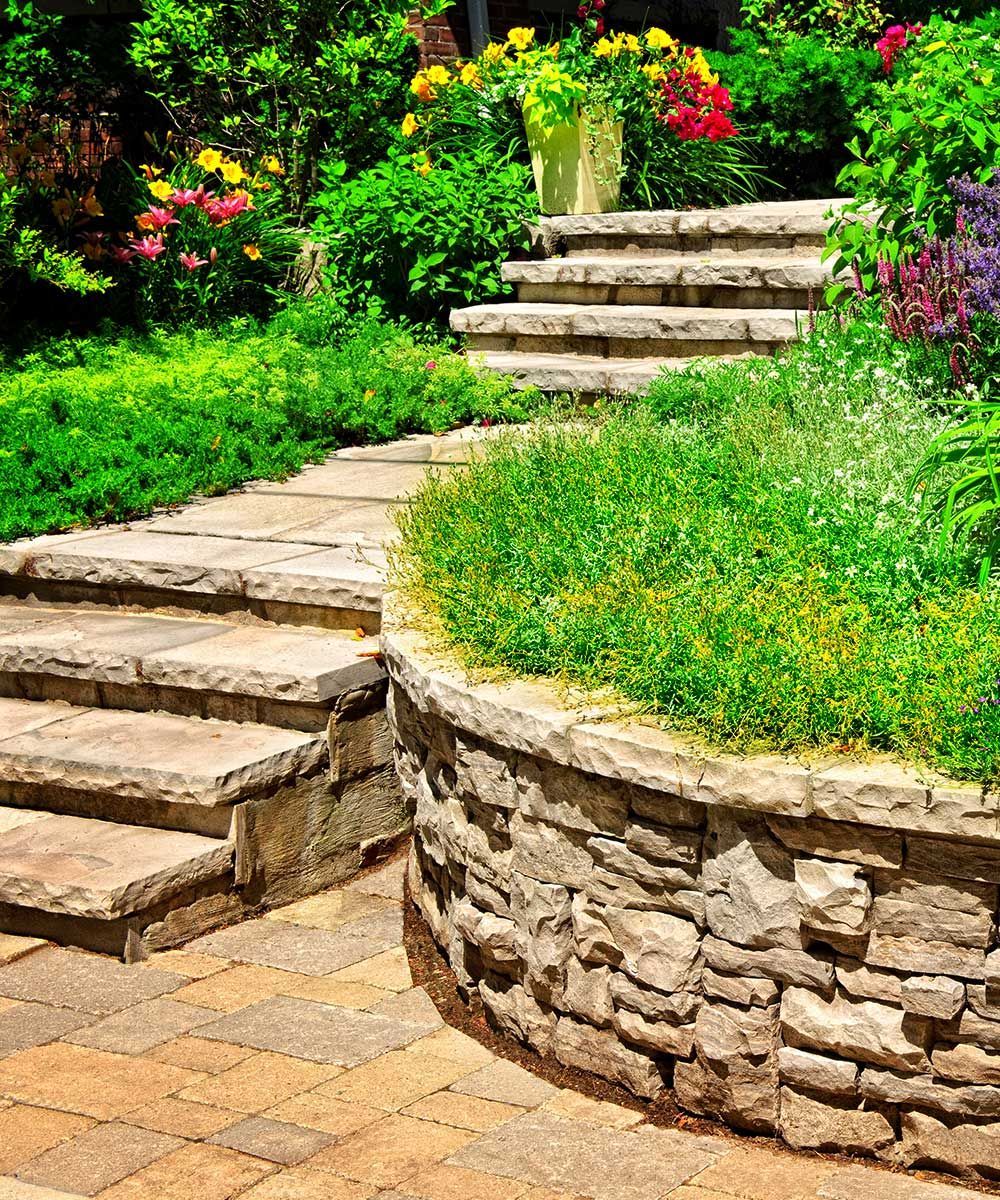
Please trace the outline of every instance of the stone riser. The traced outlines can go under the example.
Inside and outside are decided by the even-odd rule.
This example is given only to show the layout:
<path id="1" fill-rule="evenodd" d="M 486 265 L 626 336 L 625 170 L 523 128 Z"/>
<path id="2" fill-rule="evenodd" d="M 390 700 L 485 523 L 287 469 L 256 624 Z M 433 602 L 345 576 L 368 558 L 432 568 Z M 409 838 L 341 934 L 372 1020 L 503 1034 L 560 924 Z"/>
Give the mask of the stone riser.
<path id="1" fill-rule="evenodd" d="M 811 299 L 815 307 L 822 307 L 822 288 L 812 293 L 807 289 L 753 287 L 737 288 L 718 286 L 683 286 L 611 285 L 568 283 L 522 283 L 516 288 L 519 303 L 550 303 L 684 306 L 689 307 L 765 309 L 792 309 L 807 310 Z"/>
<path id="2" fill-rule="evenodd" d="M 570 236 L 562 240 L 566 255 L 639 255 L 652 251 L 690 253 L 705 253 L 709 252 L 754 254 L 763 251 L 782 251 L 790 253 L 816 253 L 825 246 L 825 236 L 821 234 L 789 236 L 733 235 L 704 236 L 700 235 L 639 235 L 631 233 L 622 235 L 600 234 Z"/>
<path id="3" fill-rule="evenodd" d="M 249 617 L 269 623 L 336 630 L 361 628 L 368 634 L 378 634 L 381 623 L 380 610 L 363 610 L 262 600 L 253 598 L 167 589 L 120 588 L 61 579 L 41 580 L 25 576 L 0 574 L 0 596 L 21 602 L 34 601 L 55 607 L 64 606 L 76 609 L 103 608 L 176 614 L 194 614 L 216 618 Z"/>
<path id="4" fill-rule="evenodd" d="M 786 343 L 779 341 L 722 340 L 601 338 L 581 335 L 521 336 L 490 335 L 470 333 L 466 339 L 469 352 L 514 352 L 528 354 L 553 354 L 578 355 L 618 359 L 674 359 L 713 356 L 770 355 Z"/>

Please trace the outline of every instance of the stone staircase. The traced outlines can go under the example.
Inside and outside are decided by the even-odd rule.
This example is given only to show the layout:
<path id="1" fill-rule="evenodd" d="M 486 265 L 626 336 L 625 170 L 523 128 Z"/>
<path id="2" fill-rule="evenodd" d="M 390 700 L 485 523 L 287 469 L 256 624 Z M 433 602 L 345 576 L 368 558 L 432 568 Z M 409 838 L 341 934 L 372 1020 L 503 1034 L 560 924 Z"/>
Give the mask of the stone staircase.
<path id="1" fill-rule="evenodd" d="M 135 960 L 251 913 L 343 881 L 408 827 L 391 759 L 385 711 L 386 680 L 377 649 L 390 506 L 416 485 L 431 459 L 447 468 L 464 460 L 472 433 L 412 439 L 391 446 L 343 451 L 284 484 L 262 484 L 143 522 L 0 545 L 0 933 L 38 936 Z"/>
<path id="2" fill-rule="evenodd" d="M 459 309 L 451 314 L 452 330 L 465 335 L 467 350 L 486 366 L 547 390 L 590 394 L 642 391 L 662 371 L 697 358 L 771 354 L 796 337 L 812 301 L 818 308 L 832 276 L 820 258 L 831 211 L 844 201 L 817 200 L 745 205 L 715 210 L 618 213 L 540 218 L 547 257 L 503 265 L 503 280 L 516 287 L 517 301 Z"/>

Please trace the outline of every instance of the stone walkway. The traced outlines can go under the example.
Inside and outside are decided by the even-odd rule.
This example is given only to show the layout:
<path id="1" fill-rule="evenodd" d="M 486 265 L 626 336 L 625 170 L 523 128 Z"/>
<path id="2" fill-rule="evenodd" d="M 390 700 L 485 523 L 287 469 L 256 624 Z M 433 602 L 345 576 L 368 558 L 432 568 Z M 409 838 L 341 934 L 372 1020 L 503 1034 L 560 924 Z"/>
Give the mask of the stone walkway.
<path id="1" fill-rule="evenodd" d="M 106 1200 L 405 1200 L 660 1200 L 974 1200 L 977 1192 L 882 1171 L 780 1152 L 761 1145 L 647 1126 L 635 1111 L 555 1088 L 443 1023 L 426 992 L 413 985 L 402 940 L 402 859 L 376 873 L 128 967 L 106 958 L 0 934 L 0 1131 L 0 1200 L 59 1200 L 90 1195 Z"/>

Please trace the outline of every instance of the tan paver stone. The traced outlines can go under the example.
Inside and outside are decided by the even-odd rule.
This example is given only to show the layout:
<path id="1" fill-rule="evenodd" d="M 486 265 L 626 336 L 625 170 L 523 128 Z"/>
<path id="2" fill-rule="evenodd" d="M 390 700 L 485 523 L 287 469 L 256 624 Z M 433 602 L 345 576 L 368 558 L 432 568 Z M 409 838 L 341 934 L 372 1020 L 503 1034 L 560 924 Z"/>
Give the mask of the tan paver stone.
<path id="1" fill-rule="evenodd" d="M 311 1157 L 336 1140 L 334 1135 L 318 1130 L 259 1116 L 246 1119 L 221 1131 L 208 1140 L 213 1144 L 220 1145 L 260 1158 L 287 1166 L 294 1166 Z"/>
<path id="2" fill-rule="evenodd" d="M 811 1200 L 821 1185 L 839 1169 L 836 1164 L 801 1156 L 774 1153 L 766 1150 L 735 1145 L 732 1151 L 690 1181 L 695 1186 L 750 1200 Z"/>
<path id="3" fill-rule="evenodd" d="M 569 1089 L 564 1089 L 544 1104 L 543 1109 L 561 1116 L 619 1129 L 631 1128 L 644 1122 L 642 1113 L 608 1102 L 595 1100 Z"/>
<path id="4" fill-rule="evenodd" d="M 202 1140 L 243 1119 L 243 1114 L 169 1096 L 127 1114 L 122 1119 L 130 1124 L 192 1140 Z"/>
<path id="5" fill-rule="evenodd" d="M 100 1200 L 214 1200 L 230 1200 L 274 1170 L 273 1165 L 222 1147 L 199 1143 L 186 1145 L 101 1193 Z"/>
<path id="6" fill-rule="evenodd" d="M 400 945 L 379 953 L 341 969 L 330 972 L 331 977 L 340 981 L 359 982 L 397 992 L 408 990 L 413 984 L 405 949 Z"/>
<path id="7" fill-rule="evenodd" d="M 346 923 L 335 931 L 317 929 L 264 918 L 242 923 L 198 939 L 191 944 L 196 951 L 216 953 L 235 960 L 310 975 L 326 975 L 383 951 L 401 942 L 401 913 L 389 911 Z M 378 984 L 378 980 L 361 980 Z"/>
<path id="8" fill-rule="evenodd" d="M 0 1179 L 0 1200 L 78 1200 L 78 1197 L 62 1192 L 57 1192 L 50 1189 L 33 1185 L 14 1178 L 5 1177 Z"/>
<path id="9" fill-rule="evenodd" d="M 23 1002 L 5 997 L 0 997 L 0 1014 L 1 1014 L 19 1006 Z"/>
<path id="10" fill-rule="evenodd" d="M 395 1111 L 455 1082 L 468 1072 L 463 1065 L 425 1055 L 410 1055 L 402 1051 L 394 1051 L 359 1066 L 318 1089 L 321 1093 L 350 1102 L 360 1103 L 390 1111 Z"/>
<path id="11" fill-rule="evenodd" d="M 344 890 L 350 892 L 356 891 L 400 902 L 404 899 L 404 883 L 406 871 L 406 856 L 400 856 L 382 867 L 348 883 Z"/>
<path id="12" fill-rule="evenodd" d="M 74 1044 L 136 1056 L 218 1018 L 214 1010 L 166 999 L 157 998 L 112 1015 L 94 1024 L 67 1034 L 63 1039 Z"/>
<path id="13" fill-rule="evenodd" d="M 263 1113 L 266 1117 L 324 1131 L 342 1138 L 385 1118 L 385 1110 L 362 1104 L 351 1103 L 333 1098 L 323 1093 L 324 1083 L 316 1091 L 303 1093 L 286 1100 Z"/>
<path id="14" fill-rule="evenodd" d="M 199 1007 L 214 1009 L 220 1012 L 232 1012 L 274 995 L 282 994 L 285 987 L 296 985 L 295 981 L 304 977 L 262 966 L 243 964 L 238 964 L 188 984 L 172 995 L 174 1000 Z"/>
<path id="15" fill-rule="evenodd" d="M 159 1062 L 207 1074 L 216 1074 L 229 1069 L 255 1054 L 252 1049 L 214 1042 L 202 1038 L 185 1036 L 159 1046 L 148 1052 L 145 1056 Z"/>
<path id="16" fill-rule="evenodd" d="M 348 499 L 390 500 L 398 499 L 417 487 L 423 478 L 426 469 L 423 465 L 404 462 L 361 463 L 341 458 L 332 458 L 322 464 L 308 467 L 283 484 L 264 484 L 259 492 L 322 497 L 336 497 Z"/>
<path id="17" fill-rule="evenodd" d="M 0 1093 L 23 1102 L 95 1117 L 101 1120 L 111 1120 L 142 1105 L 195 1083 L 200 1078 L 197 1073 L 172 1066 L 62 1043 L 53 1043 L 26 1050 L 0 1061 Z"/>
<path id="18" fill-rule="evenodd" d="M 257 1184 L 242 1196 L 240 1200 L 367 1200 L 377 1192 L 374 1187 L 334 1176 L 329 1173 L 305 1167 L 300 1167 L 282 1171 Z"/>
<path id="19" fill-rule="evenodd" d="M 524 1194 L 524 1200 L 582 1200 L 577 1194 L 556 1191 L 541 1187 L 533 1187 Z"/>
<path id="20" fill-rule="evenodd" d="M 37 1157 L 19 1169 L 18 1177 L 32 1184 L 91 1197 L 183 1145 L 180 1138 L 116 1122 L 97 1126 Z"/>
<path id="21" fill-rule="evenodd" d="M 146 963 L 141 964 L 142 969 L 158 969 L 167 970 L 184 976 L 192 980 L 200 980 L 225 970 L 232 965 L 228 960 L 204 954 L 195 953 L 184 950 L 171 950 L 157 953 Z"/>
<path id="22" fill-rule="evenodd" d="M 265 919 L 279 921 L 332 931 L 352 921 L 393 907 L 391 902 L 381 897 L 343 890 L 335 890 L 319 894 L 274 910 L 267 914 Z"/>
<path id="23" fill-rule="evenodd" d="M 857 1166 L 835 1171 L 819 1188 L 818 1195 L 824 1200 L 974 1200 L 982 1194 L 962 1187 L 920 1181 L 911 1176 L 886 1172 L 877 1172 L 865 1167 Z"/>
<path id="24" fill-rule="evenodd" d="M 366 1128 L 321 1152 L 309 1161 L 312 1166 L 330 1170 L 337 1174 L 382 1188 L 390 1188 L 456 1152 L 476 1136 L 469 1132 L 397 1114 L 388 1115 L 383 1121 Z"/>
<path id="25" fill-rule="evenodd" d="M 154 533 L 187 536 L 184 541 L 195 540 L 191 535 L 202 535 L 213 541 L 221 538 L 273 543 L 263 554 L 259 547 L 255 556 L 265 562 L 281 558 L 280 548 L 273 545 L 275 539 L 296 541 L 291 533 L 295 528 L 327 516 L 332 506 L 335 513 L 345 515 L 352 506 L 345 502 L 330 501 L 323 495 L 314 496 L 277 489 L 273 491 L 254 490 L 189 505 L 151 521 L 144 527 Z"/>
<path id="26" fill-rule="evenodd" d="M 450 1091 L 528 1108 L 536 1108 L 557 1095 L 558 1089 L 515 1064 L 506 1060 L 498 1059 L 452 1085 Z"/>
<path id="27" fill-rule="evenodd" d="M 247 1059 L 230 1069 L 186 1088 L 179 1093 L 180 1098 L 247 1114 L 256 1114 L 300 1093 L 310 1090 L 341 1073 L 341 1069 L 333 1065 L 308 1062 L 280 1054 L 261 1053 Z"/>
<path id="28" fill-rule="evenodd" d="M 370 986 L 363 983 L 340 981 L 332 977 L 289 976 L 290 978 L 302 981 L 283 986 L 281 994 L 292 996 L 297 998 L 349 1008 L 367 1009 L 396 994 L 385 989 Z"/>
<path id="29" fill-rule="evenodd" d="M 715 1190 L 692 1185 L 682 1185 L 668 1193 L 668 1200 L 732 1200 L 732 1193 L 726 1193 Z"/>
<path id="30" fill-rule="evenodd" d="M 90 1129 L 94 1123 L 91 1119 L 74 1114 L 20 1104 L 16 1104 L 0 1112 L 0 1174 L 9 1174 L 33 1158 L 57 1145 Z"/>
<path id="31" fill-rule="evenodd" d="M 523 1113 L 525 1109 L 514 1106 L 462 1095 L 451 1091 L 438 1091 L 419 1100 L 402 1110 L 404 1114 L 482 1133 Z"/>
<path id="32" fill-rule="evenodd" d="M 93 1017 L 73 1010 L 30 1002 L 15 1002 L 14 1007 L 0 1013 L 0 1057 L 57 1039 L 93 1021 Z"/>
<path id="33" fill-rule="evenodd" d="M 76 951 L 52 947 L 39 950 L 0 969 L 0 994 L 15 999 L 32 1000 L 103 1016 L 173 991 L 188 981 L 182 975 L 151 969 L 137 971 L 110 958 Z"/>
<path id="34" fill-rule="evenodd" d="M 448 1163 L 602 1200 L 656 1200 L 715 1162 L 720 1144 L 679 1132 L 644 1127 L 636 1131 L 622 1131 L 533 1111 L 488 1132 L 450 1157 Z"/>
<path id="35" fill-rule="evenodd" d="M 459 1167 L 439 1164 L 403 1182 L 400 1187 L 405 1194 L 430 1200 L 515 1200 L 529 1189 L 530 1185 L 518 1180 L 504 1179 Z"/>
<path id="36" fill-rule="evenodd" d="M 44 939 L 11 935 L 0 933 L 0 966 L 6 965 L 19 959 L 49 944 Z"/>
<path id="37" fill-rule="evenodd" d="M 425 1034 L 433 1032 L 444 1027 L 444 1021 L 430 997 L 422 987 L 415 987 L 404 992 L 396 993 L 369 1007 L 368 1011 L 379 1015 L 396 1018 L 423 1027 Z"/>
<path id="38" fill-rule="evenodd" d="M 496 1059 L 492 1052 L 474 1039 L 458 1030 L 446 1026 L 439 1030 L 412 1043 L 407 1049 L 410 1053 L 429 1054 L 434 1057 L 447 1059 L 465 1065 L 468 1071 L 472 1071 L 493 1063 Z"/>
<path id="39" fill-rule="evenodd" d="M 335 1063 L 345 1067 L 356 1066 L 383 1053 L 410 1043 L 422 1035 L 427 1027 L 359 1010 L 337 1007 L 284 996 L 276 996 L 223 1017 L 200 1030 L 201 1036 L 278 1052 L 318 1062 Z"/>

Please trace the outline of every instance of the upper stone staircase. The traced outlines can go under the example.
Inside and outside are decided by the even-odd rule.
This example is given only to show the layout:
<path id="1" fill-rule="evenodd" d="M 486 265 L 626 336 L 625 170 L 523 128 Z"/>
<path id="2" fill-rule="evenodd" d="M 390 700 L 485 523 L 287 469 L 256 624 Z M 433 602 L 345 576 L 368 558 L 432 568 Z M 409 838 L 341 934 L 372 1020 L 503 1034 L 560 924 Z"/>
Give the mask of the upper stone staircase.
<path id="1" fill-rule="evenodd" d="M 458 309 L 451 314 L 452 329 L 466 336 L 467 349 L 489 367 L 545 389 L 589 393 L 642 391 L 661 371 L 702 356 L 725 357 L 770 354 L 796 337 L 811 305 L 819 308 L 833 275 L 820 258 L 831 211 L 844 201 L 817 200 L 759 204 L 695 211 L 632 212 L 540 218 L 547 258 L 505 263 L 502 278 L 516 287 L 517 301 Z"/>

